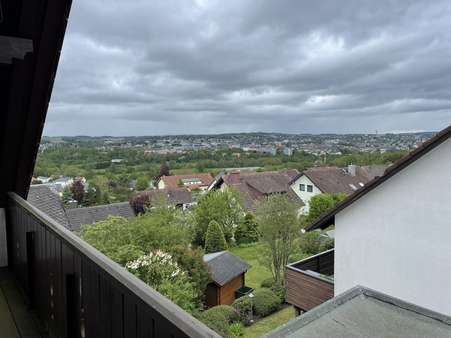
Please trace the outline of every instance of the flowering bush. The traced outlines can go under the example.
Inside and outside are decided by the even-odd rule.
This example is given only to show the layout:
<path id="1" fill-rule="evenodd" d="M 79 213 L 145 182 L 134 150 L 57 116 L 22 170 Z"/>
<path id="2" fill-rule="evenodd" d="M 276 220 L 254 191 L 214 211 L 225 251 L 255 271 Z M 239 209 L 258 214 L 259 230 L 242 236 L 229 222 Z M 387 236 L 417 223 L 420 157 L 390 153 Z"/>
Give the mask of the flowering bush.
<path id="1" fill-rule="evenodd" d="M 156 287 L 161 284 L 165 280 L 175 280 L 178 276 L 182 278 L 185 274 L 185 272 L 181 270 L 170 254 L 160 250 L 156 250 L 140 257 L 133 261 L 127 263 L 126 268 L 131 272 L 148 284 L 154 287 Z"/>
<path id="2" fill-rule="evenodd" d="M 152 287 L 176 303 L 185 310 L 191 312 L 195 309 L 195 292 L 187 273 L 181 269 L 171 254 L 165 252 L 160 250 L 156 250 L 140 257 L 133 261 L 127 263 L 126 268 L 132 273 Z"/>

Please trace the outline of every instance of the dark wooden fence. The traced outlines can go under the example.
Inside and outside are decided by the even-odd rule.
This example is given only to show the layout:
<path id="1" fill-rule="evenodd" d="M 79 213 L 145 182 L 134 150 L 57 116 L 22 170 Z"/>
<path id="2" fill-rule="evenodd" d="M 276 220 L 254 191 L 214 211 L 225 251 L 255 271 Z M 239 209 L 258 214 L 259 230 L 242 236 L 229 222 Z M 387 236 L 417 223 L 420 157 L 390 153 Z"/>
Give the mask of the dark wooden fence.
<path id="1" fill-rule="evenodd" d="M 10 193 L 7 211 L 7 220 L 9 264 L 13 271 L 18 282 L 27 294 L 30 304 L 36 311 L 52 337 L 67 338 L 135 338 L 221 337 L 210 329 L 88 244 L 14 193 Z"/>
<path id="2" fill-rule="evenodd" d="M 324 276 L 333 276 L 334 272 L 334 250 L 332 249 L 311 257 L 288 265 L 285 270 L 285 282 L 287 293 L 287 302 L 293 305 L 300 311 L 307 311 L 315 307 L 332 298 L 334 294 L 334 286 L 333 279 Z"/>

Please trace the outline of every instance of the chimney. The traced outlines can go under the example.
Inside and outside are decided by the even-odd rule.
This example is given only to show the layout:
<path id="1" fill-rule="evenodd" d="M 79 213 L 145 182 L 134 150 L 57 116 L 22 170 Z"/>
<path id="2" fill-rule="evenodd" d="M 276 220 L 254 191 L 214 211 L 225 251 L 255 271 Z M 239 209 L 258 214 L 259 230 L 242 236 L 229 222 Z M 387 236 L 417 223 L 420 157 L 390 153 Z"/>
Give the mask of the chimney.
<path id="1" fill-rule="evenodd" d="M 356 176 L 356 172 L 357 166 L 352 164 L 348 165 L 348 173 L 352 176 Z"/>

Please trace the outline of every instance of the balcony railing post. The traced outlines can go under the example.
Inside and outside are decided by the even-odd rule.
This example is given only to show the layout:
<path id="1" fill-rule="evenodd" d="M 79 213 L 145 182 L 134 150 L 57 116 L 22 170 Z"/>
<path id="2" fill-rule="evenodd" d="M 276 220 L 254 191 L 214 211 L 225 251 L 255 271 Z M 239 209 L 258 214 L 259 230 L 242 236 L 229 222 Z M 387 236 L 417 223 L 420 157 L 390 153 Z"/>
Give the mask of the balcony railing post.
<path id="1" fill-rule="evenodd" d="M 35 296 L 34 292 L 35 278 L 35 234 L 32 230 L 26 233 L 26 251 L 27 273 L 27 288 L 29 307 L 34 309 L 35 303 Z"/>
<path id="2" fill-rule="evenodd" d="M 66 334 L 67 338 L 75 338 L 80 336 L 79 323 L 77 307 L 79 303 L 77 300 L 78 296 L 77 277 L 73 274 L 66 274 L 65 278 L 66 302 L 65 306 L 66 320 Z"/>

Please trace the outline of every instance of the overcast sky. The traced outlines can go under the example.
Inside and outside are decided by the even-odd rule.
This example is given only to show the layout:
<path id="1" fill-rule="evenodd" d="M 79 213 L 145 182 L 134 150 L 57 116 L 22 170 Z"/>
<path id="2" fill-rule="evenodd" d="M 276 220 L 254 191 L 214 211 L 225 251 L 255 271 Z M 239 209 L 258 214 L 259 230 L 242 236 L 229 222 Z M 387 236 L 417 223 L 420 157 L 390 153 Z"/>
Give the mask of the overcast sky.
<path id="1" fill-rule="evenodd" d="M 451 123 L 451 2 L 447 0 L 408 1 L 360 0 L 332 1 L 282 0 L 76 0 L 73 5 L 45 129 L 45 135 L 141 135 L 268 131 L 296 133 L 353 132 L 439 130 Z"/>

